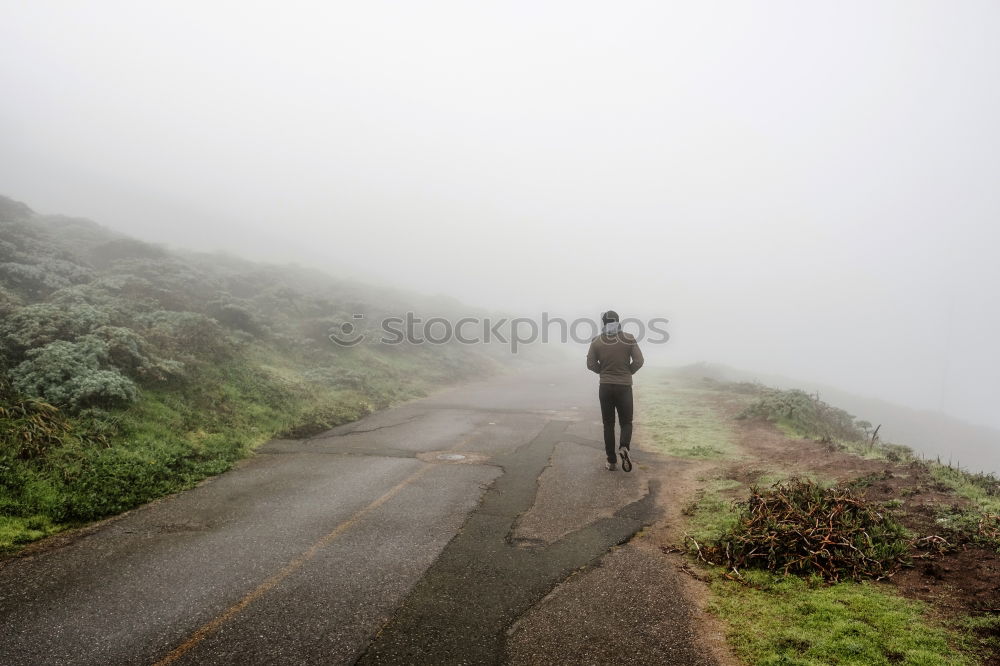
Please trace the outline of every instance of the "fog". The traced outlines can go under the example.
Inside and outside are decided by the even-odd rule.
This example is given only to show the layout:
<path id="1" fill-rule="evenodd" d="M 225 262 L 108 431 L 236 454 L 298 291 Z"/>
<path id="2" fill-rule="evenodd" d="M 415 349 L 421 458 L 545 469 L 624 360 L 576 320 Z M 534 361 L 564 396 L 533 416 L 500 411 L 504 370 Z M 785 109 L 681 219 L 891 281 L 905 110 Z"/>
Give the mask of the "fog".
<path id="1" fill-rule="evenodd" d="M 834 385 L 851 391 L 998 427 L 997 392 L 1000 186 L 1000 5 L 994 2 L 522 3 L 34 2 L 1 2 L 0 41 L 0 191 L 43 212 L 85 216 L 149 241 L 320 267 L 337 275 L 456 297 L 464 302 L 526 316 L 595 317 L 609 307 L 626 316 L 669 318 L 670 342 L 646 351 L 654 363 L 708 361 Z"/>

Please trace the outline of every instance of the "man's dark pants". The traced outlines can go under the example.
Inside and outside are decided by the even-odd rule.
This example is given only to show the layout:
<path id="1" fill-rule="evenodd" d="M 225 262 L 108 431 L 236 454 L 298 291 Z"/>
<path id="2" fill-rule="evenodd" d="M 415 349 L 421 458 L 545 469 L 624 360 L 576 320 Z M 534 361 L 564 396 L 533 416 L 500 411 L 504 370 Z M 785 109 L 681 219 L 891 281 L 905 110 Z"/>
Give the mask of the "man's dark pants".
<path id="1" fill-rule="evenodd" d="M 599 394 L 604 430 L 604 439 L 607 458 L 609 462 L 617 462 L 614 431 L 616 410 L 621 430 L 620 447 L 629 448 L 632 433 L 633 405 L 632 389 L 631 385 L 602 383 L 599 387 Z"/>

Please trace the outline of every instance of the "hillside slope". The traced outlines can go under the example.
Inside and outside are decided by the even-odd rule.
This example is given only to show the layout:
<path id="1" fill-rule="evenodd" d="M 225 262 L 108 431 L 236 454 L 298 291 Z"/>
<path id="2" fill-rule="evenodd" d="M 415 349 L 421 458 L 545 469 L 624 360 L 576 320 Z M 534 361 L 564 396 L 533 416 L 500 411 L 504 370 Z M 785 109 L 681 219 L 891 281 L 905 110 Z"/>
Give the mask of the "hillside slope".
<path id="1" fill-rule="evenodd" d="M 336 345 L 327 337 L 345 322 L 370 324 L 384 317 L 409 312 L 452 319 L 473 313 L 456 302 L 338 280 L 317 271 L 256 263 L 228 256 L 181 252 L 142 242 L 83 219 L 37 214 L 24 204 L 0 196 L 0 550 L 8 550 L 65 527 L 120 512 L 224 470 L 266 440 L 285 432 L 305 436 L 427 392 L 435 386 L 496 371 L 511 357 L 498 345 L 360 344 L 350 347 Z"/>

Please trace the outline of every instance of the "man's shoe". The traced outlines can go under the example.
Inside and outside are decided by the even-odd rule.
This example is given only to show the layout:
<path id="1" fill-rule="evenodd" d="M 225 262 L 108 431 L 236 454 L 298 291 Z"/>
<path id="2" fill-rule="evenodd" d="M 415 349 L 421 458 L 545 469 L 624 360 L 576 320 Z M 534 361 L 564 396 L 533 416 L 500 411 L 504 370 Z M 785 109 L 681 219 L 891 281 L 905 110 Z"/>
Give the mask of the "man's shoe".
<path id="1" fill-rule="evenodd" d="M 626 447 L 622 447 L 618 450 L 621 457 L 621 462 L 623 471 L 628 472 L 632 471 L 632 463 L 630 459 L 629 453 L 629 449 Z"/>
<path id="2" fill-rule="evenodd" d="M 613 462 L 606 462 L 606 469 L 610 471 L 616 471 L 617 469 L 617 464 Z"/>

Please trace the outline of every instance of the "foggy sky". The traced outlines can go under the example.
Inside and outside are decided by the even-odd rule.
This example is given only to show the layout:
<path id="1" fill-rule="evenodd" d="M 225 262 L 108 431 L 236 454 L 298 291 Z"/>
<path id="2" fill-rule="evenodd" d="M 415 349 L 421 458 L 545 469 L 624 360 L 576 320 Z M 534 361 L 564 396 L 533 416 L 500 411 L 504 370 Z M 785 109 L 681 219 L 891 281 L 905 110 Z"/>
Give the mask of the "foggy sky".
<path id="1" fill-rule="evenodd" d="M 997 401 L 1000 186 L 1000 6 L 995 2 L 496 2 L 13 2 L 0 0 L 0 191 L 43 212 L 85 216 L 148 240 L 317 266 L 337 274 L 455 296 L 471 304 L 537 316 L 542 310 L 569 317 L 615 308 L 624 315 L 668 317 L 672 340 L 651 355 L 658 362 L 710 361 L 834 384 L 849 390 L 1000 426 Z"/>

